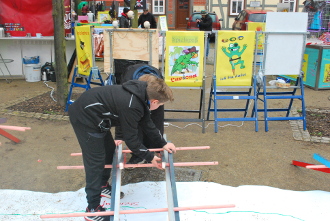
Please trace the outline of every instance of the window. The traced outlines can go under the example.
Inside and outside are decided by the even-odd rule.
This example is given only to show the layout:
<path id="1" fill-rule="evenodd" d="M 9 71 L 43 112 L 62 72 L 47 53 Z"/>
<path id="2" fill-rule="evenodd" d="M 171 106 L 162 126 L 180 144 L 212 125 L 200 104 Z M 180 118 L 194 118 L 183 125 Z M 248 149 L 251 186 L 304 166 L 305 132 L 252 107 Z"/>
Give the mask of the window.
<path id="1" fill-rule="evenodd" d="M 296 10 L 296 1 L 298 0 L 282 0 L 282 3 L 289 3 L 290 5 L 290 12 L 295 12 Z"/>
<path id="2" fill-rule="evenodd" d="M 153 0 L 153 14 L 165 14 L 165 0 Z"/>
<path id="3" fill-rule="evenodd" d="M 237 15 L 243 10 L 244 6 L 245 0 L 230 0 L 229 15 Z"/>

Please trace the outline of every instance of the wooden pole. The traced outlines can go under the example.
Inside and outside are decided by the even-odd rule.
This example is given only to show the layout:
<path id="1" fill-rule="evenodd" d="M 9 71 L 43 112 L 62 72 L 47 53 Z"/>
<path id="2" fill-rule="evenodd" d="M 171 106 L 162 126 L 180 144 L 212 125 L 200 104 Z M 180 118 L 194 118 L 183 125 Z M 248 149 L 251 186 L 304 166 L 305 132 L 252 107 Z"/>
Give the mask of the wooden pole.
<path id="1" fill-rule="evenodd" d="M 210 146 L 196 146 L 194 147 L 177 147 L 176 150 L 195 150 L 206 149 L 210 149 Z M 155 152 L 162 151 L 165 149 L 161 148 L 155 148 L 153 149 L 149 149 L 150 152 Z M 71 153 L 71 156 L 82 156 L 82 153 Z M 126 153 L 132 153 L 132 151 L 130 150 L 124 150 L 121 152 Z"/>
<path id="2" fill-rule="evenodd" d="M 40 217 L 41 219 L 50 218 L 60 218 L 73 217 L 94 216 L 110 216 L 114 215 L 114 211 L 107 211 L 105 212 L 85 213 L 75 213 L 61 214 L 57 214 L 41 215 Z M 226 204 L 224 205 L 208 205 L 200 206 L 180 207 L 176 207 L 175 206 L 174 211 L 197 210 L 213 209 L 228 208 L 232 208 L 236 206 L 233 204 Z M 118 212 L 121 214 L 135 214 L 146 213 L 167 212 L 169 208 L 156 208 L 158 209 L 153 209 L 133 210 L 122 210 Z"/>
<path id="3" fill-rule="evenodd" d="M 216 161 L 212 161 L 214 162 L 187 162 L 177 163 L 173 163 L 174 166 L 205 166 L 209 165 L 210 166 L 214 165 L 218 165 L 218 162 Z M 123 166 L 124 168 L 141 167 L 154 167 L 153 164 L 124 164 Z M 84 166 L 58 166 L 57 169 L 84 169 Z M 112 165 L 105 165 L 105 168 L 113 168 Z M 165 166 L 169 166 L 169 164 L 167 163 L 165 163 Z"/>

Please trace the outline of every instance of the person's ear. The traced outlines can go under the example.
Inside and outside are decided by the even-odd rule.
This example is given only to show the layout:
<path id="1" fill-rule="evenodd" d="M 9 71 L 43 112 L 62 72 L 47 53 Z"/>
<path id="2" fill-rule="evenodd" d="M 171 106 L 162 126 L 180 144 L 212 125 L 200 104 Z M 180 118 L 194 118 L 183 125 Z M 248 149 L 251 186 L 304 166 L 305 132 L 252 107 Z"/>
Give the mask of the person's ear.
<path id="1" fill-rule="evenodd" d="M 155 99 L 151 99 L 150 102 L 156 104 L 160 103 L 159 102 L 159 100 Z"/>

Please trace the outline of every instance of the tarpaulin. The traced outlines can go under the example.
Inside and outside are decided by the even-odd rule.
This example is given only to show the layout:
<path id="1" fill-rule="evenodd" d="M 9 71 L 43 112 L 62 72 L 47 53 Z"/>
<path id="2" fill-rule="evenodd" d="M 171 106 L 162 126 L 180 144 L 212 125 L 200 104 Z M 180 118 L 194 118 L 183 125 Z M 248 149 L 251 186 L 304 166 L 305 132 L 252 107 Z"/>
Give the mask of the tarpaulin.
<path id="1" fill-rule="evenodd" d="M 31 36 L 35 36 L 37 32 L 40 33 L 44 36 L 53 36 L 54 34 L 52 12 L 52 0 L 46 0 L 42 1 L 38 0 L 1 0 L 0 7 L 0 24 L 5 25 L 6 33 L 9 33 L 13 36 L 26 36 L 27 33 L 31 33 Z"/>

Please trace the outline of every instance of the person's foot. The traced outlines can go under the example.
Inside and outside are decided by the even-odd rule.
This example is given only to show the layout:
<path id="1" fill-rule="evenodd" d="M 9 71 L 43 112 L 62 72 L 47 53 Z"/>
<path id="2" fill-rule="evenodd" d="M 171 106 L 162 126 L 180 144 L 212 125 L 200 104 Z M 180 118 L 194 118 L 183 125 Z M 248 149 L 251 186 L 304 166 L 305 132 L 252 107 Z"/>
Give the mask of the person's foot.
<path id="1" fill-rule="evenodd" d="M 111 198 L 111 191 L 112 189 L 108 182 L 107 183 L 106 185 L 101 187 L 102 191 L 101 189 L 101 197 Z M 120 199 L 122 199 L 123 198 L 125 194 L 122 192 L 120 192 Z"/>
<path id="2" fill-rule="evenodd" d="M 132 155 L 130 159 L 126 164 L 143 164 L 148 163 L 146 160 L 139 157 L 135 155 Z M 127 167 L 129 168 L 125 168 L 128 169 L 135 169 L 135 167 Z"/>
<path id="3" fill-rule="evenodd" d="M 85 220 L 88 221 L 110 221 L 110 216 L 88 216 L 84 217 Z M 91 208 L 87 207 L 86 210 L 86 212 L 94 213 L 97 212 L 102 212 L 106 211 L 105 208 L 103 208 L 100 204 L 99 206 L 94 209 L 95 208 Z"/>

